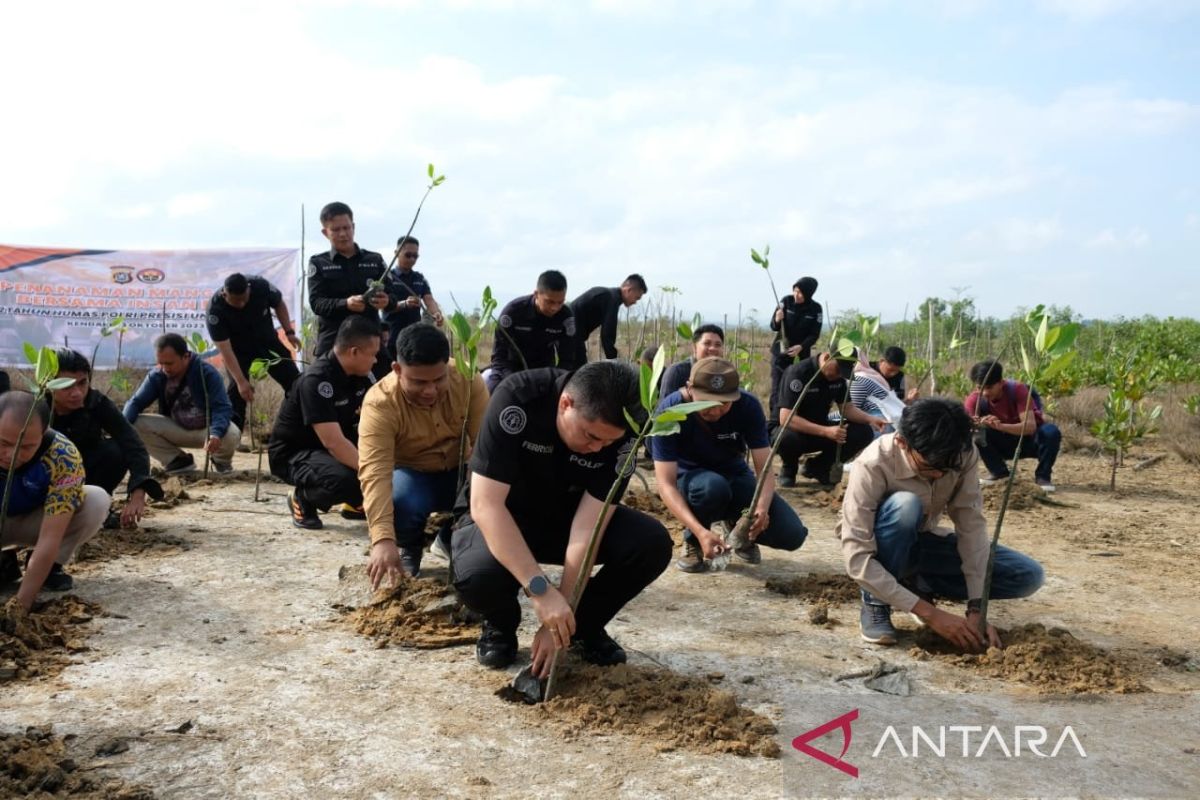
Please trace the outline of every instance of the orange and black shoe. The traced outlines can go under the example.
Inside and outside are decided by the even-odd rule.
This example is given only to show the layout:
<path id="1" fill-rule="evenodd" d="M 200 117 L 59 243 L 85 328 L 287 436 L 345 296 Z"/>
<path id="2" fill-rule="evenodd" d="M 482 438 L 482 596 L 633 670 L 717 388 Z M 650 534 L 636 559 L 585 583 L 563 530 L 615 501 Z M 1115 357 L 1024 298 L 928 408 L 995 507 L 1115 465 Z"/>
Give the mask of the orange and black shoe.
<path id="1" fill-rule="evenodd" d="M 295 487 L 288 492 L 288 501 L 293 527 L 309 530 L 318 530 L 323 528 L 323 524 L 319 516 L 317 508 L 305 498 L 301 488 Z"/>
<path id="2" fill-rule="evenodd" d="M 348 520 L 365 520 L 366 516 L 363 506 L 355 506 L 348 503 L 343 503 L 340 512 L 341 517 Z"/>

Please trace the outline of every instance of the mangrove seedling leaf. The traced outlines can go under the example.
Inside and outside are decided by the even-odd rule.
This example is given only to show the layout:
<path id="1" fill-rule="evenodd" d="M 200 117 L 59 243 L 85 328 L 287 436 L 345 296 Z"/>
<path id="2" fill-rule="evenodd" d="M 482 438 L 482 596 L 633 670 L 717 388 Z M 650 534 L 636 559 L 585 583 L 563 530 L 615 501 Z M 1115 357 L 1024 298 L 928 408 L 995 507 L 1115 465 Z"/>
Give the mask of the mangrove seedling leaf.
<path id="1" fill-rule="evenodd" d="M 36 365 L 38 360 L 38 348 L 28 342 L 23 342 L 23 352 L 29 364 Z"/>
<path id="2" fill-rule="evenodd" d="M 65 378 L 56 378 L 49 381 L 46 386 L 47 390 L 52 391 L 56 391 L 68 388 L 75 384 L 75 379 L 63 377 Z"/>

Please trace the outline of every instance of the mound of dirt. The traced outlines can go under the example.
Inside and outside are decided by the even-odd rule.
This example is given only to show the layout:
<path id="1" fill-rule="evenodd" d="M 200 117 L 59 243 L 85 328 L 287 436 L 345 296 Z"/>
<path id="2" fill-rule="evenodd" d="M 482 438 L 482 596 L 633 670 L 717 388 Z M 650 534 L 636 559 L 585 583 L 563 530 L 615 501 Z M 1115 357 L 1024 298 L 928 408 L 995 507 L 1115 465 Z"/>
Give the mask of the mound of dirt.
<path id="1" fill-rule="evenodd" d="M 620 503 L 629 508 L 643 512 L 653 517 L 663 524 L 672 535 L 676 542 L 682 541 L 682 533 L 684 528 L 667 509 L 659 496 L 653 492 L 648 492 L 640 491 L 627 491 Z"/>
<path id="2" fill-rule="evenodd" d="M 769 579 L 765 585 L 768 590 L 788 596 L 794 596 L 813 603 L 831 605 L 858 602 L 860 598 L 860 590 L 858 584 L 844 574 L 808 574 L 797 577 Z"/>
<path id="3" fill-rule="evenodd" d="M 742 756 L 780 757 L 780 747 L 773 738 L 778 729 L 769 719 L 739 706 L 734 694 L 714 688 L 704 676 L 688 677 L 663 669 L 624 664 L 605 668 L 570 661 L 559 668 L 554 699 L 537 705 L 524 707 L 528 713 L 558 726 L 570 736 L 599 733 L 620 733 L 647 741 L 656 751 L 663 752 L 681 748 L 702 753 L 730 753 Z M 520 697 L 507 685 L 496 692 L 499 697 L 521 703 Z"/>
<path id="4" fill-rule="evenodd" d="M 154 509 L 166 509 L 173 508 L 182 503 L 193 499 L 188 493 L 179 477 L 171 476 L 160 482 L 164 493 L 163 500 L 150 500 L 147 505 Z"/>
<path id="5" fill-rule="evenodd" d="M 347 619 L 357 632 L 377 640 L 380 647 L 392 645 L 422 649 L 434 649 L 474 643 L 478 637 L 478 629 L 469 612 L 458 599 L 453 588 L 433 579 L 402 576 L 394 588 L 378 590 L 368 605 L 354 609 L 344 606 L 334 606 L 347 614 Z"/>
<path id="6" fill-rule="evenodd" d="M 33 613 L 20 616 L 5 616 L 0 627 L 0 682 L 57 674 L 70 662 L 69 654 L 81 652 L 88 649 L 83 642 L 86 633 L 85 626 L 103 612 L 99 605 L 84 601 L 71 594 L 35 606 Z"/>
<path id="7" fill-rule="evenodd" d="M 1046 497 L 1044 492 L 1032 483 L 1022 481 L 1018 478 L 1013 485 L 1008 505 L 1008 510 L 1027 510 L 1042 507 L 1046 504 Z M 1006 486 L 1006 480 L 994 484 L 982 487 L 984 509 L 993 512 L 998 512 L 1002 503 Z"/>
<path id="8" fill-rule="evenodd" d="M 823 489 L 810 494 L 806 494 L 798 498 L 801 503 L 809 507 L 840 511 L 846 488 L 845 481 L 827 490 Z"/>
<path id="9" fill-rule="evenodd" d="M 48 728 L 29 728 L 22 734 L 0 735 L 0 797 L 24 797 L 33 800 L 49 800 L 53 798 L 74 798 L 78 800 L 150 800 L 155 796 L 147 789 L 126 783 L 120 779 L 98 777 L 88 767 L 83 769 L 67 754 L 64 740 L 54 736 Z"/>
<path id="10" fill-rule="evenodd" d="M 950 645 L 927 628 L 922 628 L 917 635 L 917 646 L 910 650 L 910 655 L 922 660 L 931 656 L 941 661 L 980 671 L 987 676 L 1026 684 L 1045 694 L 1122 694 L 1146 691 L 1146 687 L 1137 678 L 1132 663 L 1108 651 L 1079 640 L 1066 630 L 1034 623 L 999 632 L 1005 645 L 1003 649 L 991 648 L 984 654 L 965 654 L 954 651 Z"/>
<path id="11" fill-rule="evenodd" d="M 100 562 L 112 560 L 122 556 L 139 554 L 151 550 L 166 552 L 181 552 L 191 549 L 191 544 L 176 536 L 159 533 L 157 529 L 150 526 L 132 529 L 103 530 L 95 537 L 81 546 L 76 555 L 76 560 L 83 562 Z"/>

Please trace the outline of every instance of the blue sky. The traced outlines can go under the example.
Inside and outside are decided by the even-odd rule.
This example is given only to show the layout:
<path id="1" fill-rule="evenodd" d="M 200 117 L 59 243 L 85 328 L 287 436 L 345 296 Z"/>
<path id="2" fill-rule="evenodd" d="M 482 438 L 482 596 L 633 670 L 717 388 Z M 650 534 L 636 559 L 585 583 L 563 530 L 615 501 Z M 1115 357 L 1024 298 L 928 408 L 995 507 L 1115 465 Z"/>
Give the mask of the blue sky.
<path id="1" fill-rule="evenodd" d="M 7 14 L 17 35 L 0 55 L 12 118 L 0 134 L 7 183 L 0 199 L 0 242 L 114 248 L 297 245 L 301 203 L 307 208 L 308 251 L 322 247 L 317 212 L 335 198 L 355 207 L 360 245 L 382 251 L 404 230 L 423 188 L 424 165 L 432 160 L 448 179 L 430 198 L 420 226 L 424 269 L 440 299 L 473 306 L 485 282 L 504 300 L 531 289 L 538 271 L 562 268 L 574 293 L 641 271 L 652 287 L 677 286 L 679 308 L 713 317 L 771 306 L 767 279 L 748 259 L 749 249 L 770 242 L 776 283 L 782 288 L 804 274 L 822 281 L 816 297 L 836 312 L 851 306 L 895 320 L 929 295 L 951 296 L 963 286 L 984 313 L 998 315 L 1041 302 L 1067 304 L 1089 317 L 1195 315 L 1200 303 L 1200 2 L 1097 0 L 886 2 L 882 0 L 705 1 L 400 0 L 227 3 L 126 3 L 23 6 Z"/>

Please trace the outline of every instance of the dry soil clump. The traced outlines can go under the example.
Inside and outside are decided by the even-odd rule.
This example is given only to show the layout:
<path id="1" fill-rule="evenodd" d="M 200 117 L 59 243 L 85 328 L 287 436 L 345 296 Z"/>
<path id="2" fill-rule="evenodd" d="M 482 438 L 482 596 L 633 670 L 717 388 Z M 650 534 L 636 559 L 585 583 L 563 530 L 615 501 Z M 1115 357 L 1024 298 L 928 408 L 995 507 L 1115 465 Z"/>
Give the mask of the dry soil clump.
<path id="1" fill-rule="evenodd" d="M 1146 691 L 1129 662 L 1108 651 L 1077 639 L 1068 631 L 1034 623 L 999 632 L 1005 646 L 1002 650 L 993 648 L 982 654 L 964 654 L 953 651 L 947 643 L 926 628 L 918 632 L 918 643 L 909 654 L 920 659 L 933 657 L 946 662 L 977 670 L 988 676 L 1008 681 L 1018 681 L 1046 694 L 1122 694 Z"/>
<path id="2" fill-rule="evenodd" d="M 55 675 L 70 663 L 69 655 L 87 650 L 84 640 L 87 625 L 102 612 L 97 604 L 86 602 L 71 594 L 37 605 L 32 613 L 19 617 L 6 617 L 0 627 L 0 683 L 12 680 Z"/>
<path id="3" fill-rule="evenodd" d="M 827 605 L 835 605 L 856 602 L 860 599 L 860 589 L 852 579 L 843 574 L 808 574 L 797 577 L 769 579 L 765 585 L 768 590 L 788 596 L 794 596 L 809 602 Z"/>
<path id="4" fill-rule="evenodd" d="M 53 798 L 76 798 L 80 800 L 151 800 L 154 795 L 147 789 L 127 784 L 119 779 L 99 777 L 93 773 L 87 775 L 67 753 L 64 740 L 54 736 L 48 728 L 28 728 L 24 734 L 0 734 L 0 797 L 26 797 L 32 800 L 49 800 Z"/>
<path id="5" fill-rule="evenodd" d="M 600 667 L 572 662 L 562 664 L 556 680 L 556 695 L 550 701 L 526 707 L 526 712 L 560 726 L 568 735 L 619 733 L 647 741 L 657 752 L 685 749 L 702 753 L 729 753 L 742 756 L 780 757 L 780 747 L 773 738 L 778 729 L 768 718 L 739 706 L 734 694 L 714 688 L 707 679 L 682 675 L 663 669 L 624 664 L 611 667 Z M 520 702 L 509 685 L 497 690 L 497 696 Z"/>
<path id="6" fill-rule="evenodd" d="M 402 576 L 394 588 L 377 591 L 369 604 L 355 609 L 344 607 L 338 609 L 348 612 L 348 619 L 358 633 L 375 639 L 380 647 L 392 645 L 422 649 L 434 649 L 474 643 L 478 637 L 478 628 L 472 623 L 469 612 L 458 599 L 453 588 L 432 579 Z"/>
<path id="7" fill-rule="evenodd" d="M 1017 479 L 1013 485 L 1007 510 L 1029 510 L 1047 505 L 1047 499 L 1043 491 L 1034 484 Z M 1003 480 L 993 484 L 982 487 L 984 509 L 993 512 L 998 512 L 1002 503 L 1007 482 Z"/>
<path id="8" fill-rule="evenodd" d="M 132 529 L 103 530 L 79 549 L 75 560 L 82 562 L 102 562 L 129 555 L 134 555 L 153 550 L 168 552 L 179 552 L 189 550 L 192 546 L 180 537 L 159 533 L 157 529 L 152 527 L 140 527 Z"/>

